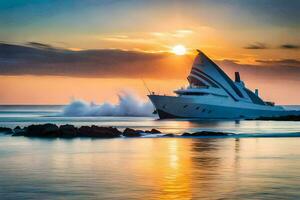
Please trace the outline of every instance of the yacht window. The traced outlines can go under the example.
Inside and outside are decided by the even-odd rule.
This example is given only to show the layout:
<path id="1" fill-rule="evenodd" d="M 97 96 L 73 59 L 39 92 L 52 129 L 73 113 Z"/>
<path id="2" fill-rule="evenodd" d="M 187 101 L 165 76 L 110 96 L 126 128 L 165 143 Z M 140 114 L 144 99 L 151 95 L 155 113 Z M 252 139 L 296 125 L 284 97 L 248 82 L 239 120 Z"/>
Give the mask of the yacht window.
<path id="1" fill-rule="evenodd" d="M 196 110 L 199 110 L 200 107 L 196 107 Z"/>
<path id="2" fill-rule="evenodd" d="M 188 107 L 188 105 L 184 105 L 184 108 Z"/>
<path id="3" fill-rule="evenodd" d="M 206 110 L 207 109 L 203 109 L 202 112 L 205 112 Z"/>

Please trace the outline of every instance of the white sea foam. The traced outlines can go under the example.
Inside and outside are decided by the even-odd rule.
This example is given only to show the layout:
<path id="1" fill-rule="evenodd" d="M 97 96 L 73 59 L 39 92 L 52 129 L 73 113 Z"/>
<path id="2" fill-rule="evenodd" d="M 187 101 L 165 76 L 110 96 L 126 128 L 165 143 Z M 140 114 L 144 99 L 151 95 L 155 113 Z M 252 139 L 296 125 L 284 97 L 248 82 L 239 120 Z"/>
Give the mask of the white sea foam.
<path id="1" fill-rule="evenodd" d="M 73 101 L 63 109 L 62 114 L 64 116 L 151 116 L 154 109 L 153 105 L 149 101 L 145 102 L 141 100 L 138 96 L 131 92 L 124 92 L 118 95 L 119 99 L 117 104 L 114 104 L 107 102 L 101 104 L 89 103 L 85 101 L 81 100 L 75 100 Z"/>

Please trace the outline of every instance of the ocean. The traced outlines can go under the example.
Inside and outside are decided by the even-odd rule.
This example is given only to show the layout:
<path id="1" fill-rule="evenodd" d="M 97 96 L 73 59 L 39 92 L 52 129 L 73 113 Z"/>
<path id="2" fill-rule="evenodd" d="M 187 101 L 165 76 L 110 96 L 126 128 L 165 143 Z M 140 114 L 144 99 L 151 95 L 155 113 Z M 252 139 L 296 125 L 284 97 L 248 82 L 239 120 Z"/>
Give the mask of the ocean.
<path id="1" fill-rule="evenodd" d="M 18 137 L 0 134 L 0 199 L 171 199 L 300 199 L 300 122 L 264 121 L 236 121 L 228 120 L 224 121 L 166 120 L 158 120 L 156 116 L 139 117 L 119 116 L 106 117 L 102 116 L 72 116 L 62 114 L 63 106 L 0 106 L 0 127 L 7 127 L 24 126 L 41 123 L 70 124 L 77 126 L 87 125 L 114 126 L 121 130 L 127 127 L 144 130 L 155 128 L 165 133 L 180 134 L 184 132 L 192 132 L 205 130 L 237 133 L 234 137 L 216 138 L 162 138 L 158 137 L 140 138 L 90 139 L 85 138 L 67 139 L 45 139 Z"/>

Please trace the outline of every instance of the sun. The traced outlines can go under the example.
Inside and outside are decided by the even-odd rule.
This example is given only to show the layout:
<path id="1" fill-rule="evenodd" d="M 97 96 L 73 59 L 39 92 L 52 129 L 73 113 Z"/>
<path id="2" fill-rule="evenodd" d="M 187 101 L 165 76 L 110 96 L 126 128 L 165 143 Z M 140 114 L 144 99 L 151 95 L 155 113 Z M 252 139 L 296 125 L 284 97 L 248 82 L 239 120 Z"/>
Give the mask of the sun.
<path id="1" fill-rule="evenodd" d="M 185 55 L 187 50 L 186 51 L 186 47 L 182 45 L 178 44 L 180 45 L 177 45 L 172 48 L 172 52 L 177 55 Z"/>

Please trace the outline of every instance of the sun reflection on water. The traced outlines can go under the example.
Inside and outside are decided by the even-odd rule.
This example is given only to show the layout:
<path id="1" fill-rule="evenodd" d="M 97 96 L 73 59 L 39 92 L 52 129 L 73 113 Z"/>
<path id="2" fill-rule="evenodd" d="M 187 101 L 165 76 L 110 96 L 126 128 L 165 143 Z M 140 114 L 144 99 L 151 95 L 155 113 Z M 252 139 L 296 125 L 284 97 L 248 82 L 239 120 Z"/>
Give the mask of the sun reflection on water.
<path id="1" fill-rule="evenodd" d="M 190 167 L 191 161 L 188 155 L 188 149 L 183 147 L 183 143 L 175 139 L 167 141 L 166 146 L 167 154 L 166 160 L 162 160 L 164 164 L 160 173 L 162 173 L 162 178 L 160 184 L 161 191 L 159 195 L 158 199 L 191 199 L 192 195 L 191 187 L 190 182 L 191 184 Z"/>
<path id="2" fill-rule="evenodd" d="M 4 139 L 0 137 L 0 152 L 4 155 L 0 159 L 1 166 L 0 171 L 0 190 L 6 191 L 12 188 L 16 191 L 30 191 L 26 194 L 14 192 L 10 194 L 23 196 L 30 200 L 42 194 L 49 195 L 49 199 L 53 199 L 59 195 L 68 198 L 76 197 L 76 199 L 161 199 L 165 200 L 174 199 L 247 199 L 251 198 L 258 199 L 263 196 L 272 197 L 296 197 L 299 192 L 299 168 L 300 164 L 299 139 L 295 138 L 268 139 L 264 138 L 232 139 L 234 138 L 222 139 L 146 138 L 132 139 L 93 140 L 87 139 L 61 140 L 46 140 L 14 138 Z M 23 141 L 16 146 L 14 141 Z M 285 190 L 275 190 L 284 186 Z"/>

